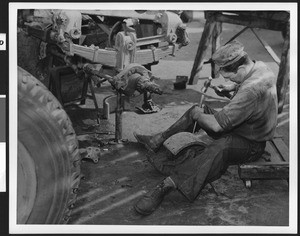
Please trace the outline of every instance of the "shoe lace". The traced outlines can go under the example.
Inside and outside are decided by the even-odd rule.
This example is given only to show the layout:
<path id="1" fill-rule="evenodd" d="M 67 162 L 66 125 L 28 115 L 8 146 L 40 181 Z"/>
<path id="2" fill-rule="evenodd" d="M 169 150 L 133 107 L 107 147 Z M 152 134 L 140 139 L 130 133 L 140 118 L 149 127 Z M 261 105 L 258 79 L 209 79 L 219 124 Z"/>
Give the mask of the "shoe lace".
<path id="1" fill-rule="evenodd" d="M 150 196 L 153 198 L 157 198 L 160 194 L 167 192 L 170 188 L 166 187 L 164 183 L 165 182 L 161 182 L 160 184 L 156 186 L 155 190 L 152 192 Z"/>

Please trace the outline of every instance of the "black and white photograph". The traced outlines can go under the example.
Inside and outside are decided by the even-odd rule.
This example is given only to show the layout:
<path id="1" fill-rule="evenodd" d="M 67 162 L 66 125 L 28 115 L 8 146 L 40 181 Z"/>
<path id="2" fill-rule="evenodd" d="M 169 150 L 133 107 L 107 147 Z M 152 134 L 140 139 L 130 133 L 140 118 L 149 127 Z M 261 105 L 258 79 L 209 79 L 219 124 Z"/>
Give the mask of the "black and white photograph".
<path id="1" fill-rule="evenodd" d="M 119 233 L 180 233 L 184 234 L 221 233 L 295 233 L 297 229 L 297 20 L 297 3 L 150 3 L 9 3 L 9 117 L 9 232 L 15 234 L 42 233 Z"/>

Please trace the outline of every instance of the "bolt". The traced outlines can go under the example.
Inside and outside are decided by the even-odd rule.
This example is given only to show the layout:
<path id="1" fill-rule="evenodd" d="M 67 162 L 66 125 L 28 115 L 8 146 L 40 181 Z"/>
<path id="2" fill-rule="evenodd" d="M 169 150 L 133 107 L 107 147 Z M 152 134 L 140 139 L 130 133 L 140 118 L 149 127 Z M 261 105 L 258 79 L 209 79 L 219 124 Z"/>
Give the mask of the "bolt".
<path id="1" fill-rule="evenodd" d="M 27 76 L 25 76 L 22 78 L 22 81 L 25 85 L 28 81 Z"/>
<path id="2" fill-rule="evenodd" d="M 127 50 L 132 51 L 134 48 L 134 44 L 131 40 L 127 42 L 126 46 Z"/>
<path id="3" fill-rule="evenodd" d="M 156 18 L 158 19 L 162 17 L 162 13 L 158 13 L 155 15 L 155 19 Z"/>
<path id="4" fill-rule="evenodd" d="M 170 33 L 167 38 L 167 41 L 171 43 L 175 43 L 177 39 L 177 38 L 176 34 Z"/>
<path id="5" fill-rule="evenodd" d="M 78 188 L 74 188 L 73 191 L 74 194 L 77 194 L 78 192 Z"/>
<path id="6" fill-rule="evenodd" d="M 50 94 L 47 99 L 48 102 L 50 102 L 54 99 L 53 98 Z"/>

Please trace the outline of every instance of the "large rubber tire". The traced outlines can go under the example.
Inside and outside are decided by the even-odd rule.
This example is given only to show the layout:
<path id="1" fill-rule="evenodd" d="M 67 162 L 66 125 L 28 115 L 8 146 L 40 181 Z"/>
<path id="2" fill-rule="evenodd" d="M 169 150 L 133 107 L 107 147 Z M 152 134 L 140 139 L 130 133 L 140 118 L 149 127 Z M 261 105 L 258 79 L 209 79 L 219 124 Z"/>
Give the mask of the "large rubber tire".
<path id="1" fill-rule="evenodd" d="M 17 208 L 17 224 L 50 224 L 67 223 L 71 213 L 71 209 L 74 204 L 80 180 L 80 157 L 76 135 L 72 126 L 70 119 L 57 100 L 41 82 L 36 79 L 30 74 L 21 68 L 18 68 L 18 139 Z"/>
<path id="2" fill-rule="evenodd" d="M 37 38 L 33 37 L 29 35 L 24 31 L 20 29 L 19 30 L 17 34 L 17 52 L 18 50 L 17 59 L 18 65 L 27 71 L 38 79 L 39 79 L 38 67 L 39 57 L 40 52 L 39 51 L 39 46 L 41 42 L 41 40 Z"/>

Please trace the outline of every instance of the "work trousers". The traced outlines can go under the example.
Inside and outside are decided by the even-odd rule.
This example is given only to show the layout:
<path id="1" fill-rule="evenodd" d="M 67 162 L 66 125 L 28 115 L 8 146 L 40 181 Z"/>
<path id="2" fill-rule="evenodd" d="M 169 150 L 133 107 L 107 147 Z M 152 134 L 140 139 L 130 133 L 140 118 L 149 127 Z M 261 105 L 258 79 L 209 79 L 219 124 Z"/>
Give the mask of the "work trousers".
<path id="1" fill-rule="evenodd" d="M 154 156 L 148 158 L 151 164 L 161 173 L 166 176 L 170 176 L 176 184 L 179 191 L 190 201 L 194 201 L 206 184 L 218 179 L 225 173 L 229 165 L 236 165 L 257 160 L 263 153 L 265 148 L 266 142 L 257 142 L 248 140 L 233 133 L 229 133 L 218 137 L 210 138 L 211 142 L 207 142 L 208 139 L 203 136 L 206 141 L 207 145 L 198 145 L 187 147 L 175 156 L 163 148 Z"/>

